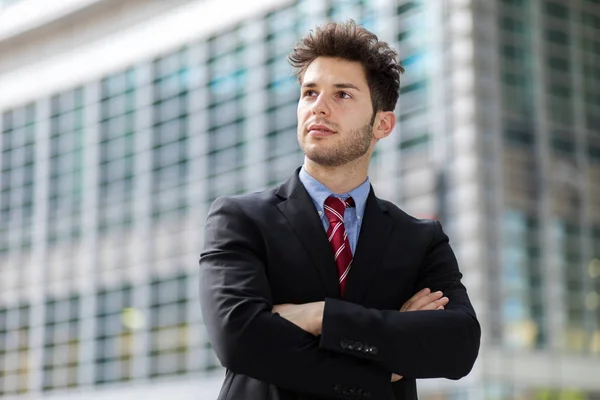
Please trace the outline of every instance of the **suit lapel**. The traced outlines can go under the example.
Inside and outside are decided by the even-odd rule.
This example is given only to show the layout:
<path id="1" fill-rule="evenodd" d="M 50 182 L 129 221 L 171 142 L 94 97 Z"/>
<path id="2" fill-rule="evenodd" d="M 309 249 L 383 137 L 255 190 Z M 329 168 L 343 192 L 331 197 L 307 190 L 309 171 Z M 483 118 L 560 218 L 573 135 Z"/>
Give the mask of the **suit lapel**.
<path id="1" fill-rule="evenodd" d="M 381 265 L 384 253 L 388 245 L 393 227 L 393 221 L 387 214 L 387 210 L 384 204 L 380 203 L 371 188 L 366 204 L 360 233 L 352 264 L 352 268 L 349 273 L 347 279 L 344 297 L 345 300 L 355 303 L 361 303 L 374 273 Z"/>
<path id="2" fill-rule="evenodd" d="M 299 168 L 295 174 L 277 190 L 277 196 L 284 200 L 276 205 L 288 221 L 312 260 L 313 265 L 324 284 L 325 292 L 328 297 L 339 298 L 340 294 L 336 267 L 331 248 L 321 221 L 310 196 L 298 177 Z"/>

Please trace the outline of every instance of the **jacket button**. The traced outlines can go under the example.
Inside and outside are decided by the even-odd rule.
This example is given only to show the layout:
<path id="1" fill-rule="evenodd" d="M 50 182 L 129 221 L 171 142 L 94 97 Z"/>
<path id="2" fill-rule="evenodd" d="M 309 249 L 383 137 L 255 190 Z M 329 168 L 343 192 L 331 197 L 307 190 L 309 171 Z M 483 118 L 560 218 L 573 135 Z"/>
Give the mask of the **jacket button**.
<path id="1" fill-rule="evenodd" d="M 363 397 L 367 398 L 371 398 L 371 393 L 368 391 L 366 391 L 363 393 Z"/>
<path id="2" fill-rule="evenodd" d="M 363 344 L 359 342 L 356 342 L 354 345 L 354 350 L 358 351 L 362 351 L 363 349 Z"/>
<path id="3" fill-rule="evenodd" d="M 370 353 L 373 355 L 377 355 L 378 351 L 377 347 L 373 346 L 370 349 Z"/>
<path id="4" fill-rule="evenodd" d="M 349 392 L 350 396 L 355 397 L 357 395 L 357 391 L 355 389 L 351 388 L 350 390 L 349 388 Z"/>
<path id="5" fill-rule="evenodd" d="M 342 388 L 341 385 L 337 384 L 334 387 L 334 392 L 339 394 L 340 393 L 342 392 Z"/>
<path id="6" fill-rule="evenodd" d="M 343 349 L 347 349 L 348 347 L 348 342 L 344 340 L 340 341 L 340 347 Z"/>

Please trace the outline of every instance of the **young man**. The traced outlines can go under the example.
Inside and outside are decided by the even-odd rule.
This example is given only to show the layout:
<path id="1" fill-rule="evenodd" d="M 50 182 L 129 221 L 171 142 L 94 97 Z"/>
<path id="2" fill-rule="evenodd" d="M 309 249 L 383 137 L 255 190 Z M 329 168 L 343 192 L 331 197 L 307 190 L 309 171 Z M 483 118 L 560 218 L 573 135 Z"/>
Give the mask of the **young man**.
<path id="1" fill-rule="evenodd" d="M 206 225 L 205 247 L 200 259 L 202 312 L 215 352 L 228 371 L 218 400 L 291 400 L 360 398 L 385 399 L 417 399 L 415 379 L 441 377 L 457 380 L 470 372 L 478 353 L 481 330 L 461 279 L 456 260 L 438 221 L 416 220 L 389 202 L 376 197 L 367 177 L 369 161 L 376 142 L 390 135 L 395 125 L 394 110 L 399 90 L 400 67 L 395 51 L 352 21 L 340 24 L 330 23 L 303 38 L 289 58 L 297 70 L 302 92 L 298 103 L 298 141 L 306 157 L 303 165 L 279 188 L 259 193 L 217 199 L 211 207 Z"/>

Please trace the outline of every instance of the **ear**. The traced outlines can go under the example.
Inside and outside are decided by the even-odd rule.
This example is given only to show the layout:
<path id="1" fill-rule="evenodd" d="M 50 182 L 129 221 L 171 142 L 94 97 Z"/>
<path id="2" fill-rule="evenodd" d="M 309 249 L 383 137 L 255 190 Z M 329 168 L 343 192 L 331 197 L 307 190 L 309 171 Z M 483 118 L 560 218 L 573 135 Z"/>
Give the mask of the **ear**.
<path id="1" fill-rule="evenodd" d="M 373 135 L 377 140 L 382 139 L 390 135 L 394 128 L 396 123 L 396 117 L 393 111 L 378 111 L 373 128 Z"/>

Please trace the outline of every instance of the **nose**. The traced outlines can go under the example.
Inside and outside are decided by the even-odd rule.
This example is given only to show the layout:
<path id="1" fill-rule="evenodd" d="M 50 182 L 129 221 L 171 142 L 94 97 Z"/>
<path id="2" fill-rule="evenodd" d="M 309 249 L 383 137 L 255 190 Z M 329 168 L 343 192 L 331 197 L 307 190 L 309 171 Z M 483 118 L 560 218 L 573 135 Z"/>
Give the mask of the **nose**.
<path id="1" fill-rule="evenodd" d="M 312 108 L 312 113 L 315 115 L 322 115 L 327 116 L 330 112 L 329 106 L 327 103 L 326 98 L 322 93 L 318 95 L 318 96 L 313 103 Z"/>

